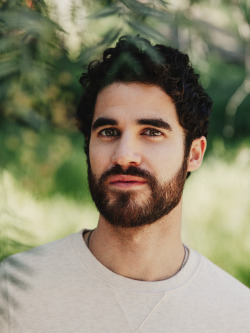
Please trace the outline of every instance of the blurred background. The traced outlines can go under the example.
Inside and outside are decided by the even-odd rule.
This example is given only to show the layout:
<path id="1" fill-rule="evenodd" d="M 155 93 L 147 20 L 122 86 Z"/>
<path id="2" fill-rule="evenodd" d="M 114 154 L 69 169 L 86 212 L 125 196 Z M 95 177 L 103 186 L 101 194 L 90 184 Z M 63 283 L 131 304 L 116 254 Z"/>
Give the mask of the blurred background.
<path id="1" fill-rule="evenodd" d="M 171 45 L 190 55 L 192 64 L 201 76 L 201 82 L 214 101 L 207 152 L 203 166 L 188 179 L 184 195 L 183 238 L 186 243 L 199 251 L 245 284 L 250 286 L 250 111 L 250 0 L 244 0 L 102 0 L 98 1 L 82 0 L 1 0 L 0 7 L 0 260 L 9 255 L 65 236 L 82 228 L 93 228 L 96 224 L 98 215 L 91 201 L 88 190 L 85 158 L 83 150 L 83 139 L 76 129 L 74 120 L 75 110 L 81 94 L 81 88 L 78 81 L 83 68 L 91 60 L 98 58 L 106 47 L 113 45 L 119 36 L 129 33 L 147 36 L 151 41 Z"/>

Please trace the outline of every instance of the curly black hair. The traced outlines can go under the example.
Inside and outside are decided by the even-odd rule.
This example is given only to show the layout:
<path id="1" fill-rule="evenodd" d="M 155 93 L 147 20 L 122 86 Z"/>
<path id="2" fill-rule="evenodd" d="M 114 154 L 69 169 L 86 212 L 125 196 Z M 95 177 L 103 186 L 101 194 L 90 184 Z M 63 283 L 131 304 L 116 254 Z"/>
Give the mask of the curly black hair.
<path id="1" fill-rule="evenodd" d="M 85 140 L 85 151 L 88 158 L 89 151 L 89 140 L 91 133 L 91 128 L 95 105 L 97 96 L 101 89 L 115 82 L 135 82 L 159 86 L 172 98 L 176 108 L 179 121 L 185 132 L 185 157 L 189 154 L 190 147 L 193 140 L 202 136 L 207 137 L 209 121 L 212 105 L 212 100 L 206 93 L 199 82 L 199 75 L 195 73 L 190 63 L 188 55 L 180 52 L 179 50 L 159 44 L 153 45 L 145 38 L 138 35 L 134 37 L 128 35 L 120 38 L 115 47 L 106 49 L 103 54 L 102 60 L 91 62 L 84 73 L 80 76 L 80 82 L 83 88 L 83 94 L 77 109 L 76 119 L 79 130 L 83 133 Z"/>

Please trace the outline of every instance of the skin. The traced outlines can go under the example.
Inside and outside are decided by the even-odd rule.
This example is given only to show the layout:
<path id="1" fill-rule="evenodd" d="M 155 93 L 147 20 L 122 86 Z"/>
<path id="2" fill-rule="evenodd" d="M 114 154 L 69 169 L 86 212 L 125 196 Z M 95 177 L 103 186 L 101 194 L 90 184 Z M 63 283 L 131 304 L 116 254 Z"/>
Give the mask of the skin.
<path id="1" fill-rule="evenodd" d="M 118 164 L 125 170 L 131 165 L 136 166 L 151 173 L 162 183 L 169 181 L 179 169 L 183 162 L 184 150 L 184 131 L 179 123 L 175 107 L 171 99 L 160 87 L 135 83 L 115 83 L 105 88 L 98 94 L 95 108 L 90 139 L 90 162 L 93 173 L 98 178 L 113 166 Z M 181 236 L 182 201 L 167 215 L 152 224 L 135 228 L 128 228 L 114 227 L 100 215 L 97 227 L 91 236 L 90 251 L 102 264 L 112 271 L 120 275 L 137 280 L 154 281 L 166 279 L 176 274 L 179 270 L 184 257 L 184 249 Z M 135 191 L 134 200 L 138 206 L 151 194 L 145 179 L 116 177 L 112 176 L 107 182 L 107 189 L 111 200 L 113 191 Z M 187 171 L 193 171 L 199 168 L 202 162 L 206 147 L 206 140 L 204 136 L 193 141 L 188 159 L 188 166 Z M 160 119 L 162 123 L 155 124 L 154 119 Z"/>

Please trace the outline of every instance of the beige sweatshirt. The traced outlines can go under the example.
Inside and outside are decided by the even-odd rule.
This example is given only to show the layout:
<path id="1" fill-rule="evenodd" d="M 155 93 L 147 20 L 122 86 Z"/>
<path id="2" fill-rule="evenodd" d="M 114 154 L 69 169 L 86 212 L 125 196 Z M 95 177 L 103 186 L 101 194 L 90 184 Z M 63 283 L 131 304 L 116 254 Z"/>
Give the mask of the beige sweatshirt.
<path id="1" fill-rule="evenodd" d="M 120 276 L 112 272 L 105 267 L 91 254 L 83 240 L 82 231 L 65 238 L 13 256 L 4 261 L 0 266 L 0 333 L 82 333 L 119 333 L 137 332 L 150 333 L 160 332 L 175 333 L 179 332 L 192 333 L 250 333 L 250 293 L 249 289 L 195 251 L 190 249 L 190 255 L 187 263 L 183 269 L 173 277 L 164 281 L 150 282 L 137 281 Z"/>

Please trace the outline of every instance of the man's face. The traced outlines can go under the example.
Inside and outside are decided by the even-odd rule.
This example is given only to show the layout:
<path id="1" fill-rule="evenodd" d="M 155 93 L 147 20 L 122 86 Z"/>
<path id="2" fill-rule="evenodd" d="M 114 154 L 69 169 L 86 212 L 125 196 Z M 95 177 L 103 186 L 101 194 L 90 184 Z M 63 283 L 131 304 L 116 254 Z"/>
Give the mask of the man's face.
<path id="1" fill-rule="evenodd" d="M 156 86 L 133 83 L 114 83 L 101 91 L 97 98 L 92 126 L 89 150 L 89 184 L 92 197 L 102 216 L 111 224 L 122 227 L 134 227 L 153 223 L 171 212 L 180 202 L 187 172 L 187 161 L 184 157 L 184 132 L 179 123 L 175 107 L 171 99 L 160 87 Z"/>

